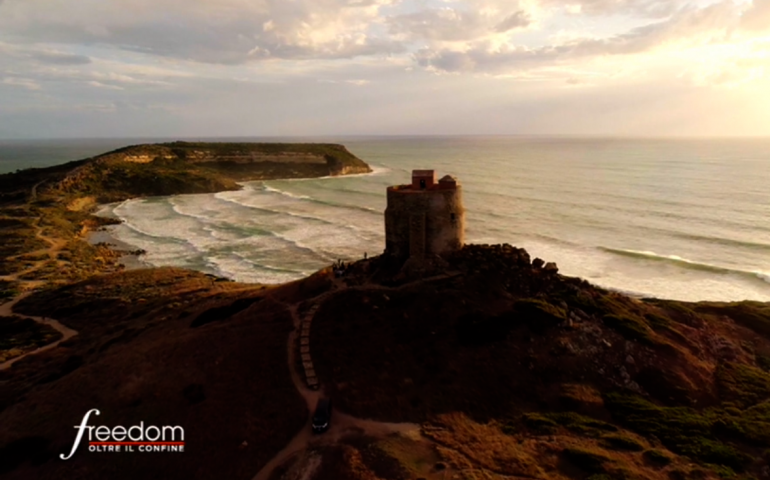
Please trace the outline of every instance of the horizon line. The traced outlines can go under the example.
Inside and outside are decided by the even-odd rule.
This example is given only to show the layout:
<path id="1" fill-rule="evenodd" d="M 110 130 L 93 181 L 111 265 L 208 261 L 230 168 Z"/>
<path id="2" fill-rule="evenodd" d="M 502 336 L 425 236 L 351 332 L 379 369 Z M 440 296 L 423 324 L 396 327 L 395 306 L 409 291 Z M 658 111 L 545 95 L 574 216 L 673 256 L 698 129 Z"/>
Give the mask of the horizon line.
<path id="1" fill-rule="evenodd" d="M 79 137 L 75 136 L 57 137 L 0 137 L 0 142 L 51 141 L 86 141 L 109 140 L 180 141 L 209 141 L 213 139 L 310 139 L 337 138 L 493 138 L 575 138 L 598 139 L 613 139 L 676 140 L 680 139 L 709 140 L 770 140 L 770 135 L 647 135 L 625 134 L 509 134 L 493 133 L 487 134 L 434 133 L 430 134 L 322 134 L 302 135 L 298 134 L 284 135 L 223 135 L 205 136 L 201 135 L 179 136 L 111 136 Z"/>

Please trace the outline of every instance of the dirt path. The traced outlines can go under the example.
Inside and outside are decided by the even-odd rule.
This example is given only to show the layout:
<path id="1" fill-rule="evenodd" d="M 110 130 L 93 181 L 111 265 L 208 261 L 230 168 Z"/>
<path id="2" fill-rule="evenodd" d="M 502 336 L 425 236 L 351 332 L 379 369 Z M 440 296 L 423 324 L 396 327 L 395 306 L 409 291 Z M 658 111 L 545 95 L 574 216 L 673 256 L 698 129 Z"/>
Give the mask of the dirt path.
<path id="1" fill-rule="evenodd" d="M 63 325 L 56 320 L 40 317 L 17 314 L 13 312 L 13 307 L 24 298 L 31 294 L 30 292 L 17 296 L 15 299 L 0 306 L 0 317 L 9 316 L 14 316 L 31 319 L 39 323 L 51 326 L 62 334 L 62 338 L 52 343 L 31 351 L 19 356 L 6 361 L 0 364 L 0 371 L 9 368 L 12 364 L 29 355 L 33 355 L 54 348 L 63 342 L 78 334 L 78 332 Z"/>
<path id="2" fill-rule="evenodd" d="M 41 218 L 39 216 L 35 221 L 34 227 L 36 228 L 35 237 L 49 244 L 49 248 L 40 249 L 9 257 L 8 260 L 15 260 L 25 256 L 29 257 L 41 255 L 47 255 L 48 259 L 37 260 L 31 261 L 31 266 L 12 274 L 0 276 L 0 280 L 9 281 L 19 281 L 29 288 L 34 288 L 46 282 L 40 281 L 32 281 L 18 280 L 23 276 L 41 269 L 48 261 L 57 261 L 58 255 L 64 248 L 67 244 L 66 240 L 48 237 L 43 234 L 43 229 L 40 225 Z"/>
<path id="3" fill-rule="evenodd" d="M 284 449 L 282 450 L 259 471 L 253 480 L 268 480 L 275 469 L 297 454 L 315 446 L 335 444 L 343 438 L 350 435 L 361 434 L 373 437 L 383 437 L 396 433 L 406 434 L 413 433 L 419 433 L 420 426 L 412 423 L 389 423 L 357 418 L 337 410 L 333 412 L 331 425 L 328 431 L 320 435 L 313 434 L 311 428 L 312 414 L 319 398 L 323 395 L 322 390 L 310 390 L 295 367 L 298 353 L 297 347 L 301 321 L 297 311 L 297 305 L 293 305 L 289 307 L 292 316 L 295 328 L 288 338 L 287 350 L 288 364 L 292 380 L 297 390 L 305 400 L 308 410 L 311 414 L 303 427 Z M 333 292 L 328 292 L 317 297 L 314 301 L 323 300 Z M 318 466 L 312 463 L 307 468 L 314 468 Z M 308 477 L 313 473 L 309 472 Z"/>

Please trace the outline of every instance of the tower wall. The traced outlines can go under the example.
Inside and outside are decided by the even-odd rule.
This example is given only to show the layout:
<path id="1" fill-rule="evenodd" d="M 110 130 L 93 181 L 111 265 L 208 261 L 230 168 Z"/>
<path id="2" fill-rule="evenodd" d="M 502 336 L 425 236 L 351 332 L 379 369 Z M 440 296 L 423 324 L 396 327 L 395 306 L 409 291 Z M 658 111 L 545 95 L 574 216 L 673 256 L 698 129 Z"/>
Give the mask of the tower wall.
<path id="1" fill-rule="evenodd" d="M 427 249 L 430 253 L 440 255 L 461 248 L 464 242 L 465 214 L 462 199 L 462 190 L 459 186 L 452 190 L 441 190 L 428 192 L 429 209 L 426 224 L 426 240 L 428 244 Z"/>
<path id="2" fill-rule="evenodd" d="M 397 257 L 408 257 L 410 250 L 410 226 L 409 222 L 410 214 L 410 210 L 406 195 L 402 193 L 396 193 L 391 186 L 387 192 L 387 207 L 385 213 L 386 249 L 388 253 Z"/>
<path id="3" fill-rule="evenodd" d="M 465 217 L 462 199 L 462 188 L 458 185 L 452 185 L 452 188 L 438 188 L 438 184 L 434 189 L 416 190 L 409 185 L 387 188 L 387 208 L 385 212 L 386 248 L 389 254 L 404 258 L 411 256 L 441 255 L 460 248 L 464 242 Z"/>

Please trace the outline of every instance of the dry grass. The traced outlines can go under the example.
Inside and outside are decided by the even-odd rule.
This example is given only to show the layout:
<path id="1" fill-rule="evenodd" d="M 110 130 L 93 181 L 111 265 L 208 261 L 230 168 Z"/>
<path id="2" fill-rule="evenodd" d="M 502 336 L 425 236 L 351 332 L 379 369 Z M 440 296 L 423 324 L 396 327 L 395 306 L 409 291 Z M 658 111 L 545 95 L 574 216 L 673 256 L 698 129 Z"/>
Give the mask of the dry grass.
<path id="1" fill-rule="evenodd" d="M 504 433 L 492 424 L 480 424 L 472 421 L 462 414 L 449 414 L 438 417 L 431 426 L 424 429 L 425 435 L 441 446 L 443 454 L 452 465 L 460 470 L 475 469 L 505 475 L 513 475 L 533 477 L 542 477 L 544 473 L 533 456 L 531 446 L 526 443 L 520 444 L 517 439 Z"/>
<path id="2" fill-rule="evenodd" d="M 598 411 L 605 405 L 600 392 L 595 388 L 589 385 L 572 383 L 566 383 L 561 385 L 561 390 L 560 399 L 566 405 L 579 411 L 583 410 L 588 411 Z"/>
<path id="3" fill-rule="evenodd" d="M 377 446 L 386 454 L 398 461 L 411 478 L 423 478 L 427 480 L 443 480 L 447 478 L 451 478 L 455 471 L 444 462 L 437 449 L 437 445 L 423 437 L 413 438 L 396 435 L 377 442 Z"/>
<path id="4" fill-rule="evenodd" d="M 19 356 L 27 352 L 42 347 L 59 339 L 63 336 L 51 326 L 38 323 L 33 320 L 15 316 L 13 317 L 0 317 L 0 363 Z"/>
<path id="5" fill-rule="evenodd" d="M 23 359 L 0 376 L 3 387 L 0 401 L 0 472 L 11 478 L 213 478 L 251 478 L 304 424 L 308 410 L 292 383 L 286 361 L 286 343 L 293 324 L 285 306 L 267 297 L 260 287 L 218 281 L 202 274 L 172 269 L 159 269 L 116 274 L 34 294 L 19 307 L 24 311 L 56 318 L 81 333 L 55 350 Z M 183 426 L 187 438 L 186 452 L 181 455 L 108 455 L 79 451 L 71 461 L 63 462 L 56 457 L 73 443 L 73 427 L 90 407 L 102 410 L 99 422 L 108 425 L 132 425 L 141 422 Z M 201 313 L 215 308 L 226 312 L 231 304 L 248 299 L 248 307 L 222 316 L 216 321 L 194 329 L 190 323 Z"/>
<path id="6" fill-rule="evenodd" d="M 504 433 L 499 423 L 480 424 L 461 414 L 450 414 L 441 416 L 424 429 L 425 436 L 436 443 L 439 455 L 466 479 L 519 479 L 532 478 L 546 480 L 564 480 L 570 478 L 587 478 L 592 475 L 602 478 L 630 480 L 654 480 L 667 477 L 670 471 L 681 470 L 687 472 L 693 469 L 689 461 L 667 452 L 656 451 L 656 455 L 670 459 L 670 463 L 664 466 L 651 463 L 641 451 L 629 451 L 603 447 L 601 439 L 593 439 L 564 432 L 542 436 L 533 436 L 524 431 Z M 717 478 L 715 474 L 704 470 L 702 479 Z M 629 438 L 633 438 L 633 434 L 623 432 Z"/>
<path id="7" fill-rule="evenodd" d="M 349 445 L 343 444 L 324 449 L 322 463 L 319 470 L 312 478 L 317 479 L 352 480 L 391 480 L 381 478 L 366 465 L 362 453 L 356 448 Z"/>
<path id="8" fill-rule="evenodd" d="M 463 273 L 455 277 L 405 285 L 388 281 L 381 267 L 378 274 L 383 284 L 331 295 L 317 311 L 311 332 L 314 361 L 319 377 L 327 383 L 340 408 L 357 416 L 394 421 L 433 421 L 442 415 L 460 412 L 483 426 L 497 420 L 507 428 L 518 423 L 522 412 L 550 413 L 572 411 L 634 430 L 619 438 L 606 438 L 590 426 L 576 425 L 558 434 L 586 436 L 595 448 L 611 448 L 613 457 L 628 455 L 640 463 L 641 452 L 623 452 L 660 444 L 703 465 L 719 464 L 747 474 L 760 472 L 766 461 L 754 462 L 770 444 L 765 432 L 770 426 L 770 416 L 747 410 L 750 406 L 769 399 L 770 381 L 761 353 L 770 354 L 770 340 L 725 320 L 711 306 L 707 315 L 677 302 L 639 301 L 599 289 L 577 279 L 546 275 L 515 263 L 505 247 L 467 246 L 450 267 Z M 501 465 L 486 459 L 478 464 L 493 473 Z M 629 399 L 607 403 L 613 393 L 622 393 Z M 351 279 L 353 283 L 366 285 L 366 277 Z M 764 318 L 763 309 L 756 309 L 756 318 Z M 458 460 L 466 456 L 458 446 Z M 526 461 L 516 467 L 526 472 Z"/>

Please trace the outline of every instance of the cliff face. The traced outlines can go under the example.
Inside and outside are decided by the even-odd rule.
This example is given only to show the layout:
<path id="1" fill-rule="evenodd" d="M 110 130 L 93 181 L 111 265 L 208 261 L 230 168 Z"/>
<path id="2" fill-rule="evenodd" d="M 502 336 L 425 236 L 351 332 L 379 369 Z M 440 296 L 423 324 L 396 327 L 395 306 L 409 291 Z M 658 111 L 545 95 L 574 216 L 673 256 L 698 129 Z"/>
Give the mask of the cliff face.
<path id="1" fill-rule="evenodd" d="M 96 196 L 101 201 L 116 201 L 138 196 L 167 195 L 186 193 L 208 193 L 239 188 L 236 182 L 288 178 L 308 178 L 367 173 L 373 171 L 366 163 L 352 154 L 343 145 L 329 144 L 231 143 L 202 143 L 174 142 L 173 143 L 130 146 L 98 156 L 71 171 L 54 186 L 58 193 L 80 195 L 84 194 Z"/>

